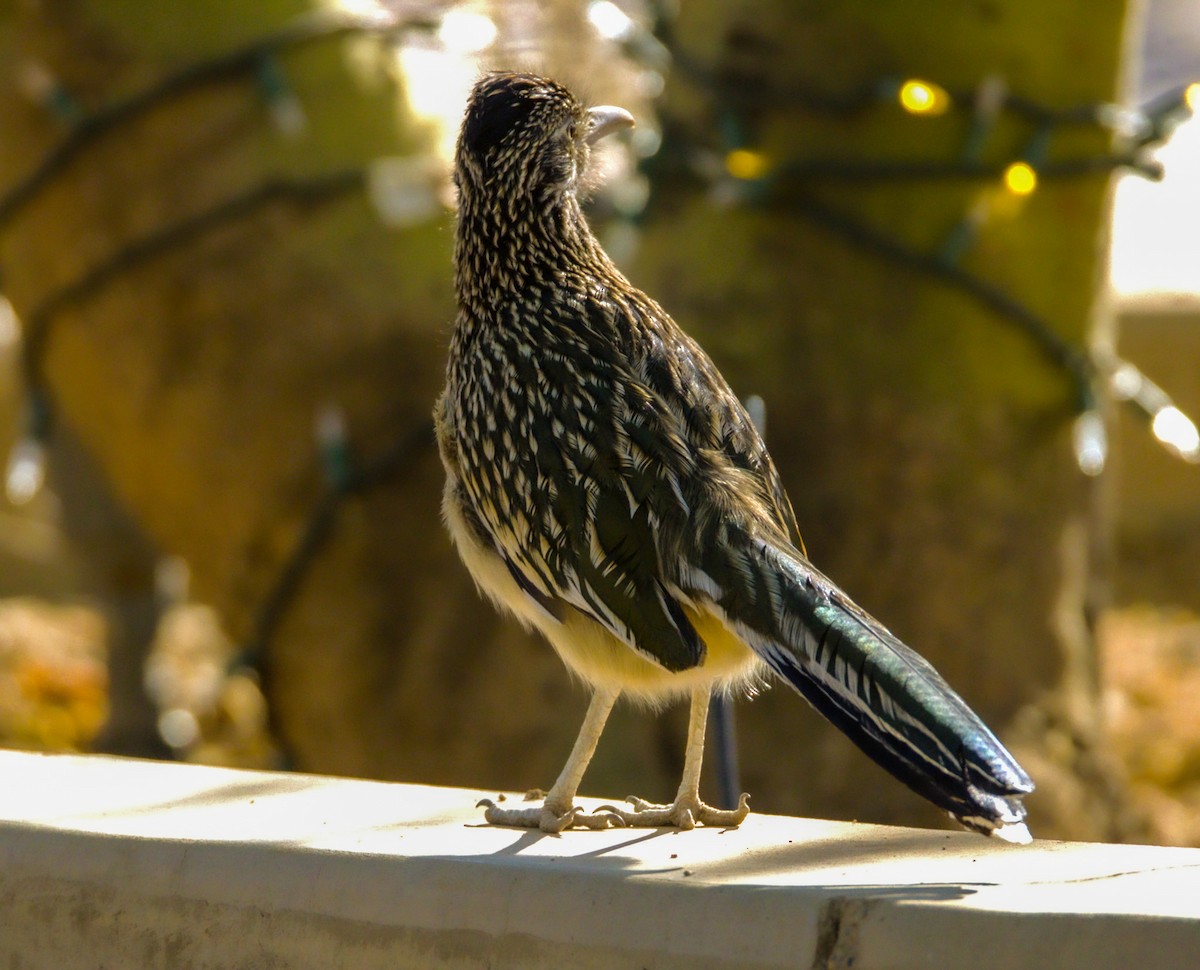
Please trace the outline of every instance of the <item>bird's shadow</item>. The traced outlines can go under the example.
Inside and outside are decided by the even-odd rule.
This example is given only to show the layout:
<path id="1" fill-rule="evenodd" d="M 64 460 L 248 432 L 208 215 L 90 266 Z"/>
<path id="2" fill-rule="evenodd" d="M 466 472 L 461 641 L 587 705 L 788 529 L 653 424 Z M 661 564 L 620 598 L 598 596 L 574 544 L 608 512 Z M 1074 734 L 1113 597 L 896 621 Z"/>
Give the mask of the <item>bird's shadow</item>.
<path id="1" fill-rule="evenodd" d="M 652 841 L 667 838 L 693 838 L 697 835 L 666 827 L 640 832 L 622 841 L 585 849 L 586 834 L 579 832 L 555 834 L 513 829 L 516 839 L 482 858 L 504 858 L 520 866 L 617 872 L 632 878 L 668 873 L 699 874 L 703 883 L 726 882 L 756 889 L 787 889 L 843 898 L 880 898 L 908 902 L 947 902 L 965 898 L 994 883 L 984 882 L 842 883 L 830 884 L 818 878 L 806 879 L 805 872 L 826 873 L 831 869 L 853 868 L 886 859 L 894 862 L 910 856 L 914 867 L 928 857 L 928 833 L 890 834 L 885 837 L 865 837 L 850 844 L 821 839 L 806 842 L 796 842 L 715 859 L 681 860 L 668 866 L 647 866 L 644 859 L 629 850 Z M 528 851 L 550 839 L 562 852 Z M 715 830 L 717 835 L 730 830 Z"/>

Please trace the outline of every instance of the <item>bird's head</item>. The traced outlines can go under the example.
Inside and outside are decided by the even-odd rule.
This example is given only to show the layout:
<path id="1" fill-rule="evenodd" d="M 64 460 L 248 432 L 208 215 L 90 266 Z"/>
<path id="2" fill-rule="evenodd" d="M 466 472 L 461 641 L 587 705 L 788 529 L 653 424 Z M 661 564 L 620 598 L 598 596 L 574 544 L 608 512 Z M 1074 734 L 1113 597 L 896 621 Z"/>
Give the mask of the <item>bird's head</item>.
<path id="1" fill-rule="evenodd" d="M 591 146 L 603 136 L 634 124 L 632 116 L 623 109 L 606 106 L 587 108 L 566 88 L 553 80 L 526 73 L 492 72 L 479 79 L 470 95 L 458 142 L 455 165 L 455 182 L 462 197 L 474 192 L 523 197 L 542 204 L 586 186 L 591 160 Z"/>

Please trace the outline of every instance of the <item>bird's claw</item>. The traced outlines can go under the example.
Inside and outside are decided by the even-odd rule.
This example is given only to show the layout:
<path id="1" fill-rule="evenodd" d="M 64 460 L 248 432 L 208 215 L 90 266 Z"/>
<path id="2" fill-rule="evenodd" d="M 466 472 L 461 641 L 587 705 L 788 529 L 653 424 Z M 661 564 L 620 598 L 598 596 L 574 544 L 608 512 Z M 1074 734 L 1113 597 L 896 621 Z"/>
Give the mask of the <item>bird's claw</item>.
<path id="1" fill-rule="evenodd" d="M 620 820 L 622 825 L 633 827 L 674 827 L 683 831 L 689 831 L 700 825 L 711 827 L 735 827 L 741 824 L 749 813 L 749 795 L 744 793 L 740 796 L 738 807 L 732 810 L 715 809 L 696 798 L 683 798 L 670 805 L 655 804 L 635 796 L 626 797 L 626 801 L 632 806 L 632 810 L 610 805 L 605 805 L 596 810 L 611 814 Z"/>
<path id="2" fill-rule="evenodd" d="M 572 827 L 581 811 L 578 807 L 573 806 L 562 814 L 558 814 L 544 805 L 537 816 L 538 822 L 537 826 L 540 830 L 549 834 L 559 834 L 566 829 Z"/>
<path id="3" fill-rule="evenodd" d="M 619 813 L 612 806 L 602 805 L 593 809 L 589 819 L 602 820 L 604 824 L 594 824 L 582 820 L 588 827 L 597 829 L 610 827 L 614 828 L 625 827 L 625 822 Z"/>
<path id="4" fill-rule="evenodd" d="M 608 811 L 603 806 L 589 814 L 583 807 L 573 805 L 560 813 L 547 805 L 516 808 L 501 807 L 491 799 L 485 798 L 477 801 L 476 808 L 484 808 L 484 819 L 488 824 L 534 828 L 548 834 L 559 834 L 567 829 L 576 827 L 597 830 L 624 826 L 625 822 L 617 813 Z"/>

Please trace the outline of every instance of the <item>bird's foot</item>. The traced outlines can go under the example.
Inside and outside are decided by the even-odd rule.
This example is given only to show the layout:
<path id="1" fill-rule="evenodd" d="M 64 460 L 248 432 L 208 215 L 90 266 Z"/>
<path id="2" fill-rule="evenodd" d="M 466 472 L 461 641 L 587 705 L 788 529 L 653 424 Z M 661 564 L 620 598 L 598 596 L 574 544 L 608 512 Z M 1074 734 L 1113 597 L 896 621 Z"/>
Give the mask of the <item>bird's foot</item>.
<path id="1" fill-rule="evenodd" d="M 740 796 L 738 807 L 732 810 L 717 809 L 707 805 L 696 796 L 681 796 L 671 805 L 654 804 L 631 795 L 625 800 L 632 805 L 632 810 L 610 805 L 602 806 L 595 811 L 612 815 L 619 819 L 623 825 L 631 827 L 661 827 L 672 826 L 682 830 L 691 830 L 697 825 L 724 827 L 735 827 L 741 824 L 749 813 L 748 794 L 744 793 Z"/>
<path id="2" fill-rule="evenodd" d="M 624 826 L 624 822 L 617 814 L 600 809 L 588 814 L 582 807 L 571 805 L 563 807 L 544 803 L 540 806 L 505 808 L 488 799 L 481 799 L 476 806 L 485 808 L 484 817 L 488 824 L 532 828 L 551 834 L 558 834 L 569 828 L 584 828 L 596 830 Z M 526 793 L 525 801 L 544 797 L 544 793 L 537 790 Z"/>

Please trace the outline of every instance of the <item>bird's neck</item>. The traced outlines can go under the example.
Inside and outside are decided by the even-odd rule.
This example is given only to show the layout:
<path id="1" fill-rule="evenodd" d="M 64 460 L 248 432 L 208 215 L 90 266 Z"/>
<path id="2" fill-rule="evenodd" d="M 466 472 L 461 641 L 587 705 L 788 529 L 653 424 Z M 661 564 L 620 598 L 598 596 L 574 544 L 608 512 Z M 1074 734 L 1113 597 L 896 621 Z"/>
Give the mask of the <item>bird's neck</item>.
<path id="1" fill-rule="evenodd" d="M 455 243 L 455 285 L 461 307 L 471 313 L 487 315 L 501 302 L 529 294 L 531 290 L 571 285 L 571 277 L 577 281 L 616 272 L 588 225 L 575 194 L 567 191 L 543 201 L 522 197 L 506 204 L 476 189 L 461 193 Z"/>

